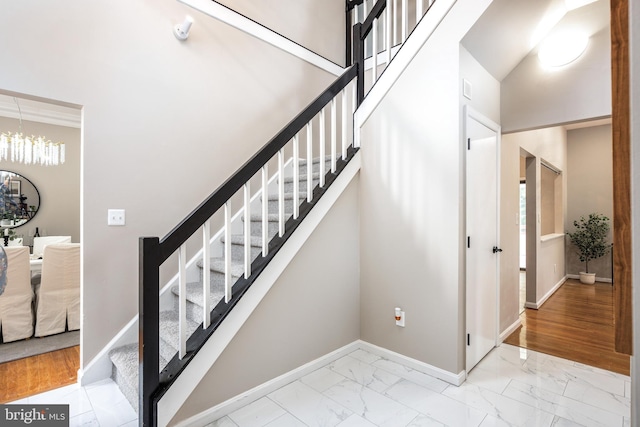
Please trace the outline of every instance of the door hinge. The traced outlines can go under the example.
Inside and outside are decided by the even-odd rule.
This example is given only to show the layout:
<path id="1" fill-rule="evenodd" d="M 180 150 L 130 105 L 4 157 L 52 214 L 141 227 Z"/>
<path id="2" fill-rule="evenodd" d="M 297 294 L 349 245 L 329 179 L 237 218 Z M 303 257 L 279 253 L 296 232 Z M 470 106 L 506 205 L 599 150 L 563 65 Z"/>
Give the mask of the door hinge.
<path id="1" fill-rule="evenodd" d="M 467 345 L 470 346 L 470 334 L 467 334 Z"/>
<path id="2" fill-rule="evenodd" d="M 470 144 L 471 140 L 469 137 L 467 141 L 468 143 L 468 150 L 470 150 Z"/>

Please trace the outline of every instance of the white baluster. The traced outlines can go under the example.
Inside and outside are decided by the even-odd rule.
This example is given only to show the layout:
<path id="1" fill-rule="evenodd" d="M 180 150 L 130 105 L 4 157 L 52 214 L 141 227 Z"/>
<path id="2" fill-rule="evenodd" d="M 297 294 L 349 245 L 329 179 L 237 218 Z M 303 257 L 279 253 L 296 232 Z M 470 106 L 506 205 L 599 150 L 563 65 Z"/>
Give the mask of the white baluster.
<path id="1" fill-rule="evenodd" d="M 372 36 L 372 83 L 375 83 L 377 80 L 377 70 L 378 64 L 377 60 L 378 56 L 378 18 L 373 19 Z"/>
<path id="2" fill-rule="evenodd" d="M 251 274 L 251 244 L 250 221 L 245 221 L 244 226 L 244 275 L 247 279 Z M 244 185 L 244 213 L 245 217 L 250 218 L 251 213 L 250 210 L 251 199 L 250 188 L 250 183 L 248 180 Z"/>
<path id="3" fill-rule="evenodd" d="M 284 218 L 285 220 L 284 203 L 284 147 L 278 151 L 278 212 L 279 234 L 281 238 L 284 234 L 285 225 Z"/>
<path id="4" fill-rule="evenodd" d="M 265 257 L 268 255 L 268 215 L 268 165 L 266 164 L 261 168 L 262 184 L 262 213 L 261 217 L 262 231 L 261 233 L 262 237 L 262 256 Z"/>
<path id="5" fill-rule="evenodd" d="M 364 0 L 362 4 L 363 10 L 363 15 L 362 22 L 363 22 L 367 19 L 368 15 L 368 7 L 367 0 Z"/>
<path id="6" fill-rule="evenodd" d="M 355 113 L 357 108 L 357 89 L 356 82 L 355 80 L 351 83 L 352 85 L 352 112 L 351 110 L 352 117 Z M 354 135 L 352 135 L 354 148 L 359 148 L 359 142 L 355 137 L 355 130 L 356 132 L 355 122 L 352 123 L 354 123 L 354 127 L 353 129 Z"/>
<path id="7" fill-rule="evenodd" d="M 203 328 L 205 329 L 209 327 L 210 323 L 211 301 L 210 286 L 210 276 L 211 272 L 210 267 L 210 222 L 207 220 L 203 226 L 203 262 L 202 266 L 203 270 L 203 279 L 202 283 L 203 291 Z"/>
<path id="8" fill-rule="evenodd" d="M 393 29 L 392 22 L 392 0 L 386 0 L 385 19 L 385 35 L 386 57 L 386 66 L 388 66 L 390 62 L 391 58 L 392 42 L 392 27 Z"/>
<path id="9" fill-rule="evenodd" d="M 313 195 L 312 193 L 313 191 L 312 160 L 312 122 L 307 123 L 307 186 L 307 202 L 311 203 Z"/>
<path id="10" fill-rule="evenodd" d="M 293 142 L 293 218 L 297 219 L 299 215 L 299 150 L 299 135 L 295 134 Z"/>
<path id="11" fill-rule="evenodd" d="M 224 255 L 225 279 L 225 303 L 228 303 L 232 297 L 232 293 L 231 289 L 232 285 L 232 278 L 231 269 L 232 265 L 231 254 L 231 202 L 227 201 L 224 206 L 225 232 Z"/>
<path id="12" fill-rule="evenodd" d="M 406 40 L 408 35 L 408 0 L 402 0 L 402 12 L 401 10 L 402 16 L 401 18 L 402 22 L 402 32 L 401 41 L 403 44 Z"/>
<path id="13" fill-rule="evenodd" d="M 324 108 L 320 111 L 319 122 L 320 120 L 319 129 L 319 183 L 320 187 L 324 187 L 325 183 L 325 164 L 324 157 L 325 159 L 326 129 L 325 112 Z"/>
<path id="14" fill-rule="evenodd" d="M 423 15 L 423 0 L 416 0 L 416 27 Z"/>
<path id="15" fill-rule="evenodd" d="M 185 357 L 186 353 L 186 346 L 187 334 L 186 327 L 187 323 L 186 310 L 186 300 L 187 296 L 186 289 L 186 245 L 182 244 L 180 247 L 178 252 L 179 274 L 179 323 L 178 327 L 179 335 L 179 358 L 181 359 Z"/>
<path id="16" fill-rule="evenodd" d="M 397 25 L 396 21 L 399 15 L 398 14 L 398 2 L 401 0 L 392 0 L 393 2 L 393 17 L 392 15 L 393 23 L 393 45 L 397 44 Z"/>
<path id="17" fill-rule="evenodd" d="M 347 156 L 347 149 L 348 145 L 347 138 L 347 127 L 348 123 L 347 106 L 347 95 L 346 88 L 341 91 L 341 144 L 341 151 L 342 159 L 345 160 Z"/>
<path id="18" fill-rule="evenodd" d="M 334 173 L 336 172 L 337 154 L 337 121 L 336 100 L 335 96 L 331 101 L 330 119 L 331 123 L 331 172 Z"/>

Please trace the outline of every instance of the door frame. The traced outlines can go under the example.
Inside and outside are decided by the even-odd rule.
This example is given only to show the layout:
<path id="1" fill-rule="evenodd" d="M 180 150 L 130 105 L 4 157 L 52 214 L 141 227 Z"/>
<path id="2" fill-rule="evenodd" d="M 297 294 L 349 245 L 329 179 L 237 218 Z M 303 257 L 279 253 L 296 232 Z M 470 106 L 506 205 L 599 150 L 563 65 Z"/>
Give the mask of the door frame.
<path id="1" fill-rule="evenodd" d="M 501 219 L 500 212 L 501 190 L 501 126 L 473 108 L 471 105 L 463 105 L 463 112 L 464 117 L 463 128 L 463 135 L 462 144 L 464 153 L 463 160 L 463 176 L 462 180 L 464 199 L 464 222 L 463 245 L 466 249 L 467 230 L 466 228 L 468 215 L 466 203 L 467 197 L 467 156 L 468 150 L 465 148 L 469 137 L 468 126 L 470 120 L 474 120 L 496 133 L 496 225 L 496 245 L 500 248 L 500 227 Z M 500 273 L 501 269 L 500 256 L 498 255 L 496 261 L 496 272 L 495 295 L 496 300 L 495 317 L 496 322 L 495 339 L 494 347 L 499 344 L 500 328 Z M 467 353 L 468 347 L 466 343 L 468 310 L 467 291 L 467 254 L 464 250 L 464 280 L 465 286 L 464 290 L 465 306 L 464 332 L 462 338 L 465 351 L 465 375 L 468 375 L 467 366 Z"/>

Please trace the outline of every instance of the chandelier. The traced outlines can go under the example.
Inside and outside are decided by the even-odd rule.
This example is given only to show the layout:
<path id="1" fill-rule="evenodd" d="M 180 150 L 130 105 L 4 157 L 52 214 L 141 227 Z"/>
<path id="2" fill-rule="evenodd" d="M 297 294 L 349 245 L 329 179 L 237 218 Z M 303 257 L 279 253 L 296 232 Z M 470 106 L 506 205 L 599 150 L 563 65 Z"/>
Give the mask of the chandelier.
<path id="1" fill-rule="evenodd" d="M 54 143 L 41 136 L 35 137 L 23 136 L 22 131 L 22 116 L 20 107 L 16 98 L 14 97 L 19 113 L 19 124 L 20 132 L 12 134 L 9 132 L 0 134 L 0 161 L 8 161 L 22 163 L 28 165 L 56 166 L 65 162 L 65 144 L 62 142 Z"/>

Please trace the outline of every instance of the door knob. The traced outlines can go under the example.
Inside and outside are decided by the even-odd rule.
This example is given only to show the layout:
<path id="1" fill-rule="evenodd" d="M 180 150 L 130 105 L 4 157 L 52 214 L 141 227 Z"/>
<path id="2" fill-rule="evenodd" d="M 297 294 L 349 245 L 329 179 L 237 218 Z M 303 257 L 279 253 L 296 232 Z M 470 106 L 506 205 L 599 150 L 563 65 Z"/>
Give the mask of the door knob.
<path id="1" fill-rule="evenodd" d="M 494 246 L 493 249 L 493 253 L 502 252 L 502 249 L 497 247 L 498 246 Z"/>

